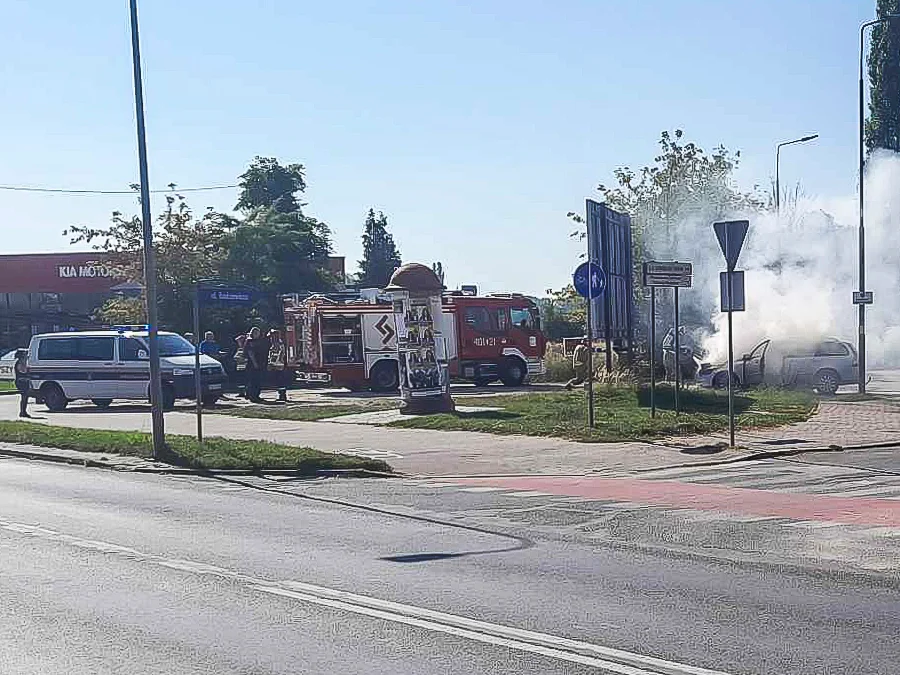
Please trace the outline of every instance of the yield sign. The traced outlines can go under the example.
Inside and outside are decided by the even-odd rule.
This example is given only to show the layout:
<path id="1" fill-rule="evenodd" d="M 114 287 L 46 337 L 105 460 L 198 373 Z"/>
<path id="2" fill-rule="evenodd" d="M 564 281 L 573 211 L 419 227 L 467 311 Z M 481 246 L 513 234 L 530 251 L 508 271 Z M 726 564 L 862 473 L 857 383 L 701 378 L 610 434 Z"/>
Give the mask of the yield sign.
<path id="1" fill-rule="evenodd" d="M 749 221 L 745 220 L 739 220 L 737 221 L 727 221 L 717 222 L 713 224 L 714 230 L 720 246 L 726 260 L 728 271 L 734 270 L 749 227 Z"/>

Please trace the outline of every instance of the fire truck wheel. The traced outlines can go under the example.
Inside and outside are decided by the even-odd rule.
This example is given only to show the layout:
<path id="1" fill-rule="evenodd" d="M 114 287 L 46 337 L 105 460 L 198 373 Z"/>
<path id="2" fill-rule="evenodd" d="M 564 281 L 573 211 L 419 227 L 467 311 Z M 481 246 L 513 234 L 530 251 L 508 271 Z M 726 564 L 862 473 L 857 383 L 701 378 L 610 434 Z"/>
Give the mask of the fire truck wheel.
<path id="1" fill-rule="evenodd" d="M 520 358 L 514 357 L 506 357 L 501 364 L 501 379 L 504 385 L 512 387 L 519 386 L 523 383 L 527 374 L 527 368 Z"/>
<path id="2" fill-rule="evenodd" d="M 399 385 L 399 380 L 397 363 L 394 361 L 385 360 L 374 365 L 370 374 L 370 383 L 372 391 L 381 392 L 395 391 Z"/>

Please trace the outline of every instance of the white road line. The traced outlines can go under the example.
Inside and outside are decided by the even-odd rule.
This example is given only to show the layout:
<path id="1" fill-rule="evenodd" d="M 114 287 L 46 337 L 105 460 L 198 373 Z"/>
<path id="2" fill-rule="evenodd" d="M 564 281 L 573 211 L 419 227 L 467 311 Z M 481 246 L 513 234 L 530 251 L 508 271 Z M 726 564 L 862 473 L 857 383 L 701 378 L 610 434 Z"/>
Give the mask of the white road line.
<path id="1" fill-rule="evenodd" d="M 499 487 L 479 486 L 471 487 L 460 488 L 459 491 L 463 492 L 474 493 L 484 493 L 500 491 L 504 489 Z"/>
<path id="2" fill-rule="evenodd" d="M 289 598 L 419 628 L 456 636 L 479 642 L 536 654 L 564 661 L 598 668 L 621 675 L 729 675 L 726 673 L 553 635 L 488 622 L 296 581 L 271 581 L 200 562 L 159 556 L 109 542 L 84 539 L 39 526 L 0 520 L 0 530 L 51 541 L 82 549 L 118 556 L 132 561 L 199 575 L 208 575 L 238 583 L 250 590 Z"/>

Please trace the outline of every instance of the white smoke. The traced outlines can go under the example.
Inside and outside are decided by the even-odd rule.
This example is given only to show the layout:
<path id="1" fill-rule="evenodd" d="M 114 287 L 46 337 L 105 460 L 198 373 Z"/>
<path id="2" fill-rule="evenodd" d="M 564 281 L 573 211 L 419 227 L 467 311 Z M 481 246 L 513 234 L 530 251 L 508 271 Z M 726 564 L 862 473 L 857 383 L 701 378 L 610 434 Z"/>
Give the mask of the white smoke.
<path id="1" fill-rule="evenodd" d="M 858 311 L 852 303 L 852 292 L 858 289 L 858 217 L 856 197 L 833 199 L 800 199 L 777 216 L 773 213 L 734 214 L 729 217 L 749 219 L 750 229 L 736 269 L 745 269 L 746 311 L 734 314 L 735 353 L 747 352 L 762 339 L 771 338 L 774 344 L 833 337 L 856 344 Z M 900 154 L 879 151 L 867 163 L 866 196 L 866 286 L 874 293 L 875 303 L 867 311 L 868 362 L 871 367 L 900 365 Z M 698 336 L 710 362 L 723 361 L 727 350 L 726 316 L 719 312 L 719 272 L 726 267 L 708 218 L 699 218 L 678 225 L 679 238 L 666 246 L 678 260 L 694 262 L 694 288 L 682 292 L 682 303 L 694 306 L 702 316 L 709 317 L 714 331 Z"/>

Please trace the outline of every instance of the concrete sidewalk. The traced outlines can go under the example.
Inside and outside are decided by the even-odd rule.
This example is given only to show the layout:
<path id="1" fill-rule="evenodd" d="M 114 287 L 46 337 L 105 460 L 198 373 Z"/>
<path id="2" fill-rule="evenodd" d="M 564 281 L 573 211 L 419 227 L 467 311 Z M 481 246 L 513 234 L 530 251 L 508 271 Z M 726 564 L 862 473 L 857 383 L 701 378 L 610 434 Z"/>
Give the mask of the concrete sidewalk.
<path id="1" fill-rule="evenodd" d="M 425 476 L 532 475 L 583 475 L 598 471 L 635 472 L 669 467 L 734 461 L 766 453 L 815 449 L 835 444 L 850 445 L 891 442 L 900 440 L 900 402 L 876 400 L 857 403 L 835 401 L 823 403 L 814 417 L 806 422 L 781 428 L 743 432 L 737 438 L 740 449 L 730 450 L 715 446 L 727 443 L 727 434 L 676 439 L 650 443 L 583 443 L 554 438 L 492 435 L 486 433 L 387 428 L 363 424 L 285 421 L 241 418 L 218 414 L 204 415 L 204 435 L 239 439 L 262 440 L 383 459 L 402 473 Z M 93 405 L 73 405 L 63 413 L 50 413 L 36 409 L 34 422 L 84 428 L 150 431 L 149 408 L 139 405 L 121 405 L 99 412 Z M 167 434 L 194 435 L 197 418 L 186 408 L 165 414 Z M 17 403 L 11 399 L 0 399 L 0 418 L 14 419 Z"/>

